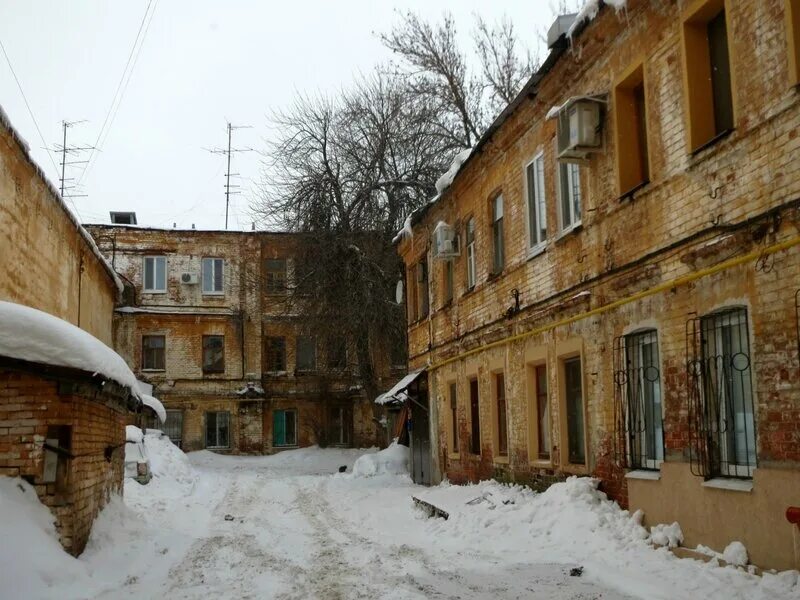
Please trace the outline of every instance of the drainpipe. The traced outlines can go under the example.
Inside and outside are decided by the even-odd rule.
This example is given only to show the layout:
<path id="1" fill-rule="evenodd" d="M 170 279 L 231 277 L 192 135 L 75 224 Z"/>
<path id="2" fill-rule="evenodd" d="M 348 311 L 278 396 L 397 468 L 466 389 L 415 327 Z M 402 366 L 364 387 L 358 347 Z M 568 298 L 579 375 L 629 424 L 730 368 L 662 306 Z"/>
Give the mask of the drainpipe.
<path id="1" fill-rule="evenodd" d="M 82 275 L 84 271 L 84 256 L 81 251 L 79 260 L 78 279 L 78 291 L 77 322 L 77 326 L 80 327 L 81 325 L 81 309 L 82 287 Z"/>

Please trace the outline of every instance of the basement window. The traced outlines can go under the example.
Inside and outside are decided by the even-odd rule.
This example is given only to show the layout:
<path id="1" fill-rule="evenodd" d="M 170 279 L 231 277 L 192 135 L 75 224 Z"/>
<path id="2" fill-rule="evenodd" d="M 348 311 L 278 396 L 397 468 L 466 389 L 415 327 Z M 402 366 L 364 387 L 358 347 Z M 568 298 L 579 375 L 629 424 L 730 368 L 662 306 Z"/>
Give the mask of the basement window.
<path id="1" fill-rule="evenodd" d="M 202 340 L 203 354 L 203 373 L 224 373 L 225 369 L 224 360 L 224 336 L 218 335 L 204 335 Z"/>
<path id="2" fill-rule="evenodd" d="M 281 447 L 284 446 L 297 446 L 297 412 L 294 408 L 287 410 L 275 410 L 273 413 L 273 446 Z"/>
<path id="3" fill-rule="evenodd" d="M 224 293 L 223 283 L 224 261 L 222 258 L 202 258 L 202 284 L 203 294 L 218 294 L 220 295 Z"/>
<path id="4" fill-rule="evenodd" d="M 800 0 L 786 0 L 786 16 L 789 66 L 789 75 L 791 85 L 800 85 Z"/>
<path id="5" fill-rule="evenodd" d="M 142 370 L 165 371 L 165 335 L 142 335 Z"/>
<path id="6" fill-rule="evenodd" d="M 734 128 L 734 113 L 727 13 L 724 0 L 707 0 L 703 2 L 696 2 L 683 19 L 684 66 L 687 91 L 688 131 L 689 151 L 696 152 Z"/>
<path id="7" fill-rule="evenodd" d="M 217 412 L 206 412 L 206 448 L 229 448 L 230 444 L 230 413 L 226 411 L 221 411 Z"/>
<path id="8" fill-rule="evenodd" d="M 649 163 L 647 133 L 647 112 L 644 79 L 644 66 L 640 63 L 625 74 L 616 85 L 613 93 L 615 121 L 616 160 L 619 195 L 624 196 L 649 181 Z"/>
<path id="9" fill-rule="evenodd" d="M 45 441 L 44 461 L 42 479 L 43 483 L 53 485 L 52 492 L 57 495 L 65 494 L 68 490 L 69 482 L 69 471 L 71 456 L 72 426 L 64 425 L 48 426 Z"/>
<path id="10" fill-rule="evenodd" d="M 166 256 L 148 256 L 144 258 L 144 292 L 151 293 L 162 293 L 166 292 Z"/>

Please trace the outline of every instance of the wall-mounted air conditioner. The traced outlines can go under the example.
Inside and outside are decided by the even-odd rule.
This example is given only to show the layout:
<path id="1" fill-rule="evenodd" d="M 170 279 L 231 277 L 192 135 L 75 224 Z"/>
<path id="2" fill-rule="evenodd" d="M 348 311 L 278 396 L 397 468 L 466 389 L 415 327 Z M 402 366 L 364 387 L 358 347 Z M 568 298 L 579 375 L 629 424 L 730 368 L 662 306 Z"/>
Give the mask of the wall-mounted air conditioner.
<path id="1" fill-rule="evenodd" d="M 199 276 L 194 273 L 190 273 L 182 273 L 181 278 L 181 283 L 189 285 L 195 285 L 199 283 Z"/>
<path id="2" fill-rule="evenodd" d="M 591 153 L 601 152 L 604 150 L 602 130 L 604 100 L 591 97 L 579 97 L 570 99 L 558 109 L 557 120 L 558 158 L 560 162 L 580 162 L 586 160 Z"/>
<path id="3" fill-rule="evenodd" d="M 455 228 L 445 223 L 440 221 L 434 230 L 432 247 L 433 251 L 433 258 L 437 259 L 446 260 L 460 256 L 460 251 L 457 234 Z"/>

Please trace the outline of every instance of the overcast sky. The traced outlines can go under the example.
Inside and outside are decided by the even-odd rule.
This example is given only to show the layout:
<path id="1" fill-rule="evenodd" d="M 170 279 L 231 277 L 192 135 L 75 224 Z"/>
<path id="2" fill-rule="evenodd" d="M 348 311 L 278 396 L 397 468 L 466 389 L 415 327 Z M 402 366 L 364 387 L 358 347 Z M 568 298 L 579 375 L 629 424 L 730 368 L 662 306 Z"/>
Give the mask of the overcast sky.
<path id="1" fill-rule="evenodd" d="M 552 0 L 491 1 L 465 0 L 328 1 L 202 0 L 153 0 L 154 12 L 133 72 L 110 128 L 81 183 L 86 197 L 72 199 L 82 222 L 108 222 L 110 210 L 135 210 L 140 224 L 165 227 L 223 228 L 224 224 L 224 157 L 204 150 L 226 145 L 226 121 L 253 127 L 233 132 L 235 146 L 263 149 L 271 135 L 269 114 L 288 105 L 297 93 L 333 92 L 390 57 L 374 33 L 388 30 L 397 19 L 394 9 L 411 9 L 434 20 L 450 10 L 467 44 L 476 12 L 490 22 L 508 14 L 529 47 L 538 46 L 538 33 L 552 21 Z M 51 147 L 62 140 L 61 120 L 87 121 L 70 128 L 68 144 L 93 145 L 105 120 L 149 1 L 29 0 L 0 0 L 0 37 L 46 141 Z M 56 185 L 59 173 L 45 150 L 4 57 L 0 53 L 0 104 L 30 145 L 35 158 Z M 232 198 L 230 228 L 250 229 L 248 207 L 256 196 L 260 167 L 257 153 L 235 155 L 233 172 L 242 173 L 242 194 Z M 82 165 L 72 168 L 72 176 L 80 176 Z"/>

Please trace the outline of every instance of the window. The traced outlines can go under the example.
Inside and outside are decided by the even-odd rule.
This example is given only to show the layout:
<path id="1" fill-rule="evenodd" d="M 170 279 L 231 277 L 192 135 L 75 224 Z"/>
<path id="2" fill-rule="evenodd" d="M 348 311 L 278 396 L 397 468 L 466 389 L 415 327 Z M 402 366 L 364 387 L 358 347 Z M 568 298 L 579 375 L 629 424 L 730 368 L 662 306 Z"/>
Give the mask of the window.
<path id="1" fill-rule="evenodd" d="M 341 446 L 346 446 L 350 444 L 350 424 L 352 421 L 352 412 L 349 408 L 338 406 L 331 407 L 330 428 L 331 432 L 330 439 L 330 444 Z"/>
<path id="2" fill-rule="evenodd" d="M 347 346 L 345 338 L 336 338 L 328 341 L 327 350 L 327 365 L 330 370 L 345 370 L 347 367 Z"/>
<path id="3" fill-rule="evenodd" d="M 266 370 L 269 372 L 286 372 L 286 341 L 284 337 L 267 337 L 265 343 Z"/>
<path id="4" fill-rule="evenodd" d="M 206 448 L 228 448 L 230 444 L 230 413 L 226 411 L 218 412 L 206 412 Z"/>
<path id="5" fill-rule="evenodd" d="M 390 342 L 390 359 L 392 368 L 400 368 L 405 369 L 407 363 L 407 359 L 405 338 L 401 336 L 394 336 Z"/>
<path id="6" fill-rule="evenodd" d="M 748 320 L 746 308 L 735 308 L 711 314 L 693 322 L 700 335 L 691 335 L 688 345 L 692 351 L 690 358 L 690 425 L 693 429 L 693 437 L 701 444 L 702 474 L 706 476 L 751 477 L 756 465 L 756 442 Z"/>
<path id="7" fill-rule="evenodd" d="M 535 248 L 544 242 L 547 236 L 545 191 L 544 178 L 544 154 L 540 152 L 525 168 L 527 200 L 528 238 L 529 249 Z"/>
<path id="8" fill-rule="evenodd" d="M 459 453 L 458 427 L 457 406 L 457 386 L 455 382 L 451 382 L 448 387 L 448 402 L 450 433 L 450 442 L 451 452 L 455 454 Z"/>
<path id="9" fill-rule="evenodd" d="M 121 212 L 111 211 L 110 214 L 111 224 L 118 224 L 135 225 L 137 224 L 136 213 L 134 212 Z"/>
<path id="10" fill-rule="evenodd" d="M 470 447 L 470 452 L 475 455 L 479 455 L 481 452 L 480 425 L 480 411 L 479 400 L 478 379 L 469 379 L 470 401 L 470 424 L 471 428 Z"/>
<path id="11" fill-rule="evenodd" d="M 467 284 L 467 288 L 471 289 L 475 287 L 476 283 L 475 228 L 474 218 L 469 218 L 466 225 L 466 236 Z"/>
<path id="12" fill-rule="evenodd" d="M 165 370 L 165 336 L 161 335 L 142 335 L 142 370 L 157 370 L 161 371 Z"/>
<path id="13" fill-rule="evenodd" d="M 507 415 L 506 399 L 505 392 L 504 377 L 503 373 L 499 373 L 494 376 L 494 385 L 496 412 L 496 420 L 497 452 L 499 456 L 508 456 L 508 438 Z"/>
<path id="14" fill-rule="evenodd" d="M 539 460 L 550 460 L 550 417 L 548 389 L 547 369 L 545 363 L 529 367 L 529 387 L 532 403 L 529 409 L 529 417 L 533 425 L 531 433 L 531 440 L 532 444 L 530 450 L 531 456 Z"/>
<path id="15" fill-rule="evenodd" d="M 172 442 L 180 448 L 182 444 L 183 414 L 183 410 L 166 409 L 166 420 L 159 428 L 167 435 Z"/>
<path id="16" fill-rule="evenodd" d="M 224 336 L 218 335 L 204 335 L 202 340 L 203 354 L 202 368 L 204 373 L 223 373 L 225 369 L 224 366 Z"/>
<path id="17" fill-rule="evenodd" d="M 697 151 L 719 136 L 732 129 L 734 125 L 734 112 L 725 0 L 706 0 L 693 3 L 691 10 L 685 15 L 682 28 L 684 48 L 684 63 L 687 92 L 688 139 L 690 151 Z"/>
<path id="18" fill-rule="evenodd" d="M 418 310 L 417 319 L 421 319 L 427 317 L 429 310 L 428 270 L 427 261 L 424 259 L 417 264 L 416 271 L 417 306 Z"/>
<path id="19" fill-rule="evenodd" d="M 503 220 L 503 198 L 501 194 L 492 201 L 492 229 L 493 251 L 493 273 L 496 274 L 502 272 L 504 265 L 504 243 Z"/>
<path id="20" fill-rule="evenodd" d="M 297 338 L 296 359 L 296 371 L 303 372 L 312 371 L 316 370 L 316 341 L 314 337 L 306 336 L 300 336 Z"/>
<path id="21" fill-rule="evenodd" d="M 69 492 L 70 474 L 70 463 L 72 456 L 72 427 L 68 425 L 48 425 L 46 433 L 44 451 L 44 462 L 42 476 L 42 482 L 49 484 L 53 484 L 55 493 L 59 495 Z"/>
<path id="22" fill-rule="evenodd" d="M 266 271 L 265 275 L 266 281 L 266 294 L 281 295 L 286 293 L 287 285 L 287 267 L 285 259 L 268 259 L 266 262 Z"/>
<path id="23" fill-rule="evenodd" d="M 273 413 L 273 446 L 297 446 L 297 411 L 293 409 L 287 410 L 275 410 Z"/>
<path id="24" fill-rule="evenodd" d="M 150 293 L 161 293 L 166 292 L 166 257 L 162 256 L 151 256 L 144 258 L 144 291 Z"/>
<path id="25" fill-rule="evenodd" d="M 559 177 L 558 181 L 560 226 L 562 231 L 566 231 L 580 224 L 581 218 L 581 201 L 580 170 L 578 165 L 571 163 L 564 163 L 558 162 L 558 169 Z"/>
<path id="26" fill-rule="evenodd" d="M 800 84 L 800 0 L 786 0 L 786 15 L 789 63 L 790 81 L 791 85 L 796 85 Z"/>
<path id="27" fill-rule="evenodd" d="M 569 463 L 576 464 L 585 464 L 585 437 L 583 403 L 581 361 L 580 356 L 563 361 L 564 390 L 566 406 L 568 454 Z"/>
<path id="28" fill-rule="evenodd" d="M 446 305 L 452 301 L 454 294 L 454 264 L 452 259 L 444 261 L 443 270 L 443 304 Z"/>
<path id="29" fill-rule="evenodd" d="M 223 276 L 224 260 L 220 258 L 202 258 L 202 290 L 204 294 L 224 294 L 223 281 Z"/>
<path id="30" fill-rule="evenodd" d="M 647 116 L 644 80 L 644 66 L 639 64 L 621 78 L 615 87 L 613 96 L 615 121 L 616 161 L 619 193 L 621 197 L 649 181 L 649 164 L 647 134 Z"/>
<path id="31" fill-rule="evenodd" d="M 623 466 L 635 469 L 658 469 L 664 457 L 664 443 L 658 343 L 658 336 L 654 329 L 623 336 L 617 343 L 615 351 L 622 360 L 615 359 L 615 382 L 618 388 L 619 403 L 617 421 L 625 430 L 617 433 L 617 437 L 622 437 L 619 441 L 625 457 Z"/>

